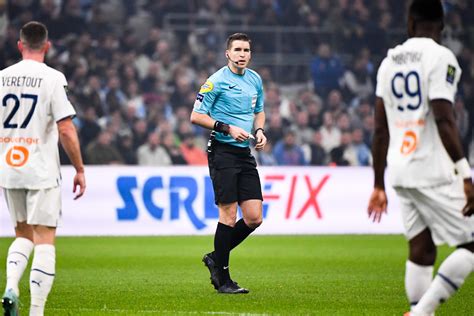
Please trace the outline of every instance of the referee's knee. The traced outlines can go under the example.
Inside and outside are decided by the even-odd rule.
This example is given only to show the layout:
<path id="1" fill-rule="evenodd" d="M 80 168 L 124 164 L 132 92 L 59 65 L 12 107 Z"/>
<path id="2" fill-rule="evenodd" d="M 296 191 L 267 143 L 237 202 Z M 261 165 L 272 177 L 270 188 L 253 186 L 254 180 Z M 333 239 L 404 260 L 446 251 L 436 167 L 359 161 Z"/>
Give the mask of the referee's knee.
<path id="1" fill-rule="evenodd" d="M 255 229 L 261 225 L 263 221 L 261 216 L 258 217 L 245 219 L 247 220 L 245 221 L 247 226 L 252 229 Z"/>

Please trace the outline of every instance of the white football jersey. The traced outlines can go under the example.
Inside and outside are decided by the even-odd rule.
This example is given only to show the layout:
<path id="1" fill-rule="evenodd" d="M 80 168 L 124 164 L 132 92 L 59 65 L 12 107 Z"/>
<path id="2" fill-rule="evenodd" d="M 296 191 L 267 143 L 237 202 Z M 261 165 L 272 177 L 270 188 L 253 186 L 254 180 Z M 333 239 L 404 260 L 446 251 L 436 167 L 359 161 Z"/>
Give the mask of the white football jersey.
<path id="1" fill-rule="evenodd" d="M 0 71 L 0 187 L 11 189 L 42 189 L 54 187 L 60 185 L 60 167 L 58 147 L 58 134 L 57 121 L 75 115 L 75 111 L 68 99 L 66 94 L 67 84 L 65 77 L 62 73 L 42 63 L 31 60 L 24 60 Z"/>
<path id="2" fill-rule="evenodd" d="M 441 141 L 429 100 L 443 99 L 454 103 L 454 99 L 461 74 L 461 70 L 454 54 L 447 48 L 438 44 L 430 38 L 410 38 L 405 42 L 388 51 L 387 57 L 383 60 L 377 75 L 376 95 L 383 99 L 389 128 L 390 140 L 387 158 L 387 165 L 390 181 L 393 186 L 412 188 L 435 186 L 453 181 L 455 177 L 454 165 Z"/>

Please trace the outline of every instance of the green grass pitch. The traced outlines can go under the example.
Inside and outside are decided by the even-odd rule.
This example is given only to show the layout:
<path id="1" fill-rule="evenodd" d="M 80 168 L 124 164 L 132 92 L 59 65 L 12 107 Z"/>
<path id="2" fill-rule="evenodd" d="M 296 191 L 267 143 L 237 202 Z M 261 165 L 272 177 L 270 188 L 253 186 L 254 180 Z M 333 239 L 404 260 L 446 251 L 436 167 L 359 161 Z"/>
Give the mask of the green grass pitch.
<path id="1" fill-rule="evenodd" d="M 405 298 L 403 280 L 407 247 L 403 236 L 252 236 L 232 253 L 230 266 L 233 278 L 252 291 L 246 295 L 217 295 L 209 281 L 209 275 L 201 260 L 203 254 L 212 248 L 212 236 L 199 237 L 60 237 L 57 241 L 57 266 L 55 283 L 47 304 L 45 315 L 315 315 L 402 315 L 408 308 Z M 439 309 L 436 315 L 474 315 L 474 277 L 471 275 L 459 292 Z M 28 277 L 26 272 L 21 283 L 22 315 L 27 315 L 29 306 Z M 0 263 L 3 267 L 11 238 L 1 238 L 0 243 Z M 439 251 L 437 264 L 444 259 L 451 250 L 444 247 Z M 0 276 L 1 288 L 5 283 L 4 267 Z"/>

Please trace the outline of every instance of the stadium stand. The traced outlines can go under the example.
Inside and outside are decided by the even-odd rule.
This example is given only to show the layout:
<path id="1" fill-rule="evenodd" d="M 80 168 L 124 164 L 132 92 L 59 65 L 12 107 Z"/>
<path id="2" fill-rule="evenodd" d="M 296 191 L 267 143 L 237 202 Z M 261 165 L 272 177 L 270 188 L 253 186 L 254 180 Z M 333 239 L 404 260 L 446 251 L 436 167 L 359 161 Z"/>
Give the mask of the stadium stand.
<path id="1" fill-rule="evenodd" d="M 17 62 L 20 56 L 16 48 L 19 27 L 29 20 L 39 20 L 47 25 L 54 45 L 48 56 L 47 63 L 64 72 L 69 82 L 69 97 L 78 113 L 75 123 L 79 130 L 87 164 L 136 164 L 144 161 L 157 165 L 193 163 L 182 150 L 203 150 L 208 132 L 190 125 L 189 118 L 197 91 L 207 76 L 225 64 L 221 45 L 228 34 L 238 31 L 247 32 L 253 40 L 253 65 L 263 77 L 266 90 L 267 131 L 270 143 L 268 149 L 258 157 L 259 164 L 366 165 L 370 163 L 370 149 L 373 124 L 372 111 L 376 69 L 388 48 L 405 37 L 404 1 L 377 0 L 299 1 L 269 0 L 139 0 L 135 1 L 119 0 L 13 0 L 0 2 L 0 68 Z M 455 109 L 464 147 L 472 163 L 474 159 L 474 25 L 474 5 L 472 1 L 450 0 L 444 2 L 447 15 L 443 43 L 455 53 L 463 70 L 463 74 Z M 285 159 L 285 136 L 304 155 L 298 159 Z M 151 142 L 159 150 L 161 159 L 142 159 Z"/>

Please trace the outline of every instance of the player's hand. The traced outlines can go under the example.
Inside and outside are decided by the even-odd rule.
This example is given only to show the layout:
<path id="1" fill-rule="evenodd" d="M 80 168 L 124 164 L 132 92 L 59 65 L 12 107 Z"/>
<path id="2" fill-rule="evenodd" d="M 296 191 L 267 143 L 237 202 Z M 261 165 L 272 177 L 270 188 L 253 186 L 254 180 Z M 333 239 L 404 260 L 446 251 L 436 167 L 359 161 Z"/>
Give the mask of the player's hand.
<path id="1" fill-rule="evenodd" d="M 73 183 L 73 193 L 76 193 L 78 185 L 79 187 L 79 188 L 78 192 L 74 198 L 74 200 L 76 200 L 81 197 L 84 193 L 86 188 L 85 177 L 84 172 L 77 172 L 74 178 Z"/>
<path id="2" fill-rule="evenodd" d="M 266 137 L 261 129 L 259 129 L 256 134 L 256 142 L 255 149 L 258 151 L 263 150 L 267 142 L 267 138 Z"/>
<path id="3" fill-rule="evenodd" d="M 230 136 L 238 142 L 242 142 L 248 140 L 249 138 L 249 133 L 244 130 L 241 128 L 236 126 L 230 125 L 229 130 L 229 132 Z"/>
<path id="4" fill-rule="evenodd" d="M 463 215 L 466 216 L 472 216 L 474 213 L 474 188 L 471 179 L 468 179 L 464 180 L 464 191 L 466 196 L 466 200 L 467 202 L 465 206 L 462 211 Z"/>
<path id="5" fill-rule="evenodd" d="M 369 218 L 372 218 L 373 222 L 380 222 L 382 217 L 383 213 L 387 213 L 387 198 L 386 194 L 384 190 L 379 188 L 374 188 L 369 201 L 368 210 L 368 214 Z"/>

